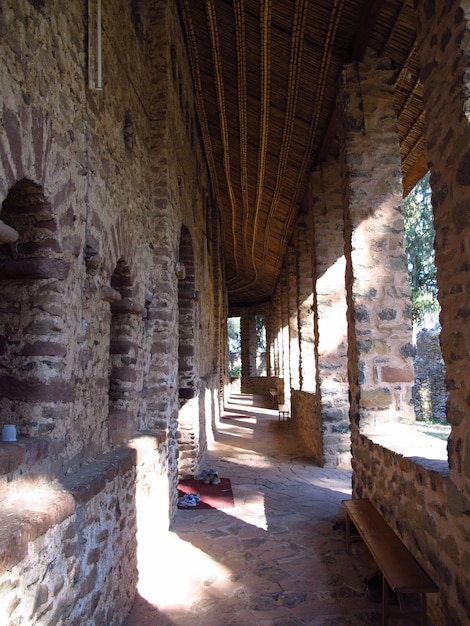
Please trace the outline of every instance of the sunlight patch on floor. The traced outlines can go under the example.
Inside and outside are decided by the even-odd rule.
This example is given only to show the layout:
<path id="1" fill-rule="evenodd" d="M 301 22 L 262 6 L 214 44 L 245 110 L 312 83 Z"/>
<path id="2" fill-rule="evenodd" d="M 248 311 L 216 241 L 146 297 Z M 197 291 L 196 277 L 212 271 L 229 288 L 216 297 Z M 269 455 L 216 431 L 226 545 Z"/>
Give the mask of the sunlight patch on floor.
<path id="1" fill-rule="evenodd" d="M 154 543 L 154 550 L 147 551 L 146 555 L 141 558 L 139 564 L 139 579 L 138 590 L 140 595 L 151 604 L 163 611 L 184 605 L 188 606 L 197 601 L 198 595 L 204 596 L 206 586 L 214 579 L 226 579 L 230 577 L 231 570 L 217 562 L 207 554 L 190 543 L 183 540 L 174 533 L 169 530 L 165 536 L 159 536 L 158 543 Z M 157 570 L 161 574 L 156 576 Z"/>
<path id="2" fill-rule="evenodd" d="M 249 492 L 245 493 L 240 489 L 237 490 L 236 506 L 233 508 L 224 509 L 224 513 L 229 516 L 238 519 L 251 526 L 264 530 L 268 530 L 268 523 L 265 511 L 265 497 L 263 492 L 253 490 L 253 486 L 251 486 Z"/>

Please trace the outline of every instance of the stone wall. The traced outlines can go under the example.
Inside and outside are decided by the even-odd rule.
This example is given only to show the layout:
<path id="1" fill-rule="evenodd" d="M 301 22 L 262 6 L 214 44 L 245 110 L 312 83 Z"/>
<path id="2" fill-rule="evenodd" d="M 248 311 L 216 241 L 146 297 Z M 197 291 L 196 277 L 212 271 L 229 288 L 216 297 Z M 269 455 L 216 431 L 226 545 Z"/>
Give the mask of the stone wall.
<path id="1" fill-rule="evenodd" d="M 468 548 L 468 501 L 465 496 L 448 477 L 447 463 L 437 462 L 434 469 L 405 457 L 401 454 L 376 444 L 363 436 L 360 446 L 354 446 L 353 469 L 353 496 L 370 498 L 438 586 L 440 590 L 438 594 L 428 594 L 429 612 L 435 625 L 467 623 L 470 610 L 468 599 L 468 562 L 470 555 Z"/>
<path id="2" fill-rule="evenodd" d="M 36 625 L 57 624 L 77 625 L 94 624 L 120 625 L 132 602 L 137 579 L 137 535 L 147 534 L 149 524 L 153 535 L 168 522 L 168 511 L 161 499 L 160 475 L 155 469 L 165 445 L 153 436 L 140 435 L 126 445 L 98 456 L 96 460 L 68 475 L 31 490 L 19 490 L 2 501 L 0 580 L 1 610 L 2 624 L 32 623 Z M 21 440 L 18 444 L 0 444 L 0 458 L 5 458 L 9 447 L 23 448 L 29 456 L 29 469 L 35 470 L 31 454 L 34 448 L 34 441 Z"/>
<path id="3" fill-rule="evenodd" d="M 190 470 L 202 462 L 219 409 L 222 364 L 221 323 L 226 317 L 218 219 L 197 133 L 192 81 L 174 1 L 135 3 L 115 0 L 102 5 L 102 89 L 96 89 L 96 40 L 86 38 L 96 27 L 92 1 L 90 17 L 80 1 L 68 2 L 66 13 L 59 2 L 5 1 L 0 12 L 0 88 L 3 104 L 0 132 L 0 220 L 17 233 L 17 241 L 0 241 L 0 395 L 1 423 L 16 424 L 20 437 L 17 444 L 2 444 L 0 451 L 0 494 L 2 511 L 14 510 L 28 493 L 29 527 L 22 518 L 15 527 L 0 515 L 3 545 L 14 545 L 17 537 L 26 542 L 14 560 L 2 564 L 2 624 L 17 624 L 20 616 L 37 624 L 121 624 L 135 593 L 137 558 L 136 534 L 167 527 L 176 507 L 179 450 L 182 430 L 188 426 L 194 435 L 186 453 Z M 67 506 L 51 516 L 40 508 L 40 497 L 52 489 L 62 493 Z M 191 323 L 180 314 L 187 291 L 182 264 L 191 280 Z M 177 392 L 184 376 L 192 397 Z M 190 370 L 180 360 L 179 346 L 184 344 Z M 127 462 L 107 461 L 122 453 Z"/>
<path id="4" fill-rule="evenodd" d="M 429 612 L 435 625 L 466 624 L 470 617 L 469 597 L 469 503 L 468 328 L 468 261 L 469 141 L 468 117 L 461 113 L 468 109 L 468 6 L 455 0 L 438 3 L 416 0 L 423 66 L 424 100 L 430 122 L 427 137 L 436 232 L 436 257 L 442 330 L 440 338 L 448 391 L 446 417 L 452 427 L 448 445 L 448 462 L 438 450 L 440 459 L 435 462 L 408 440 L 415 436 L 412 389 L 414 384 L 411 314 L 405 252 L 400 158 L 392 88 L 394 70 L 389 61 L 369 53 L 363 62 L 344 66 L 343 91 L 338 103 L 340 150 L 338 162 L 328 161 L 312 173 L 310 207 L 313 214 L 315 270 L 313 284 L 314 326 L 319 394 L 302 392 L 298 259 L 294 236 L 273 302 L 282 312 L 274 315 L 289 332 L 282 345 L 284 372 L 288 371 L 294 425 L 320 462 L 341 449 L 337 444 L 328 451 L 327 417 L 331 408 L 343 431 L 345 456 L 350 435 L 353 473 L 353 497 L 369 497 L 438 585 L 439 593 L 428 596 Z M 347 302 L 347 337 L 343 322 L 328 353 L 327 321 L 336 303 L 342 316 Z M 337 263 L 346 282 L 321 280 Z M 334 400 L 342 402 L 335 414 Z M 344 418 L 349 406 L 349 421 Z"/>
<path id="5" fill-rule="evenodd" d="M 297 390 L 291 390 L 291 408 L 293 424 L 297 432 L 308 448 L 312 456 L 313 462 L 320 467 L 325 465 L 323 427 L 322 417 L 318 395 Z"/>
<path id="6" fill-rule="evenodd" d="M 414 406 L 417 420 L 428 421 L 435 421 L 447 424 L 446 411 L 446 405 L 448 394 L 445 384 L 445 365 L 441 354 L 439 331 L 432 329 L 423 329 L 418 332 L 416 340 L 416 352 L 414 362 L 415 373 Z"/>
<path id="7" fill-rule="evenodd" d="M 353 497 L 370 497 L 439 586 L 439 593 L 428 595 L 429 610 L 434 624 L 465 624 L 470 618 L 469 589 L 470 538 L 469 531 L 470 469 L 469 460 L 468 365 L 468 253 L 468 212 L 470 188 L 468 176 L 470 134 L 468 119 L 462 112 L 468 109 L 468 51 L 469 45 L 468 4 L 450 0 L 440 3 L 417 0 L 419 49 L 423 68 L 424 96 L 427 124 L 427 150 L 431 173 L 432 200 L 434 212 L 436 262 L 441 310 L 441 346 L 446 369 L 446 382 L 449 392 L 446 413 L 452 429 L 448 444 L 449 462 L 433 470 L 422 461 L 403 458 L 398 449 L 393 452 L 376 444 L 359 434 L 353 423 Z"/>

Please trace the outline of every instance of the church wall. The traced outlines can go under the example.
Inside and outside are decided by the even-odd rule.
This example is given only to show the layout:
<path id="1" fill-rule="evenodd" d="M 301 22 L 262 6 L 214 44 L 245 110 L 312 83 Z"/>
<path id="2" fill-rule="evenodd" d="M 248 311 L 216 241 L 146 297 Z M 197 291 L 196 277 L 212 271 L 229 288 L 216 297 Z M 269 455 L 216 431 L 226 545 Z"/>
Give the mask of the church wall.
<path id="1" fill-rule="evenodd" d="M 17 243 L 0 243 L 2 270 L 0 277 L 0 402 L 2 422 L 17 425 L 18 443 L 0 443 L 0 496 L 4 510 L 24 510 L 7 527 L 0 518 L 5 546 L 19 533 L 28 540 L 16 557 L 0 563 L 3 623 L 12 624 L 28 611 L 35 624 L 120 623 L 132 603 L 137 571 L 136 532 L 155 538 L 155 529 L 167 527 L 175 508 L 178 471 L 178 432 L 182 409 L 190 413 L 196 435 L 190 455 L 193 468 L 203 458 L 219 406 L 220 335 L 223 307 L 220 252 L 218 227 L 211 224 L 215 211 L 195 121 L 193 88 L 174 2 L 132 3 L 116 0 L 102 4 L 102 89 L 96 89 L 96 40 L 93 44 L 94 15 L 89 22 L 86 3 L 75 1 L 66 4 L 6 0 L 0 13 L 2 118 L 0 128 L 0 219 L 20 234 Z M 193 309 L 194 326 L 188 330 L 192 344 L 192 398 L 183 401 L 178 395 L 180 243 L 182 231 L 187 232 L 192 245 Z M 38 501 L 24 498 L 27 491 L 38 495 L 53 487 L 63 493 L 67 504 L 53 515 L 37 511 Z M 52 597 L 67 605 L 67 622 L 54 613 Z M 102 579 L 107 582 L 98 598 L 97 586 Z M 89 495 L 77 496 L 76 483 Z M 97 562 L 94 556 L 98 550 L 107 556 Z M 64 574 L 64 586 L 59 590 L 57 580 Z M 118 601 L 115 593 L 127 589 Z M 67 544 L 66 554 L 56 548 Z"/>

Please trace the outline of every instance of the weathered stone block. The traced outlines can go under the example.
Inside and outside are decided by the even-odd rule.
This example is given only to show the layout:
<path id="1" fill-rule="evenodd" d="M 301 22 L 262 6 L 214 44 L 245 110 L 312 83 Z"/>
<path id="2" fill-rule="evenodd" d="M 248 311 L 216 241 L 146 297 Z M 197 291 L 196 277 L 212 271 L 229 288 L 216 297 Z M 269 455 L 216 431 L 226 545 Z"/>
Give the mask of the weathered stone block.
<path id="1" fill-rule="evenodd" d="M 46 383 L 39 380 L 21 380 L 11 376 L 5 375 L 0 377 L 0 395 L 13 400 L 18 400 L 26 402 L 53 402 L 66 403 L 73 402 L 75 398 L 75 390 L 70 382 L 59 380 Z"/>
<path id="2" fill-rule="evenodd" d="M 385 366 L 380 368 L 381 376 L 381 381 L 386 382 L 393 383 L 414 382 L 414 371 L 406 367 L 397 368 L 395 367 Z"/>
<path id="3" fill-rule="evenodd" d="M 0 280 L 13 279 L 52 279 L 65 280 L 68 275 L 70 267 L 69 263 L 61 259 L 43 258 L 3 261 L 0 265 Z"/>
<path id="4" fill-rule="evenodd" d="M 392 401 L 392 397 L 390 392 L 388 389 L 379 388 L 371 390 L 361 390 L 360 400 L 361 406 L 367 409 L 372 409 L 381 410 L 390 408 Z"/>
<path id="5" fill-rule="evenodd" d="M 54 342 L 41 341 L 37 341 L 29 344 L 28 343 L 23 347 L 22 354 L 25 356 L 57 356 L 62 357 L 66 356 L 67 352 L 67 348 L 62 344 Z"/>

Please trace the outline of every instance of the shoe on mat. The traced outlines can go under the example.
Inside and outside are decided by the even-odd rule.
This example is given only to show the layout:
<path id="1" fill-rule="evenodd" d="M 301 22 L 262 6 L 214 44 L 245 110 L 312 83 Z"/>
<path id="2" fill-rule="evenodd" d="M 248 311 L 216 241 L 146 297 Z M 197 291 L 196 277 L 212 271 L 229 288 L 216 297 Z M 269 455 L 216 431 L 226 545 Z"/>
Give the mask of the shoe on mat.
<path id="1" fill-rule="evenodd" d="M 209 484 L 211 483 L 211 479 L 214 472 L 214 470 L 210 469 L 206 474 L 203 480 L 204 484 Z"/>
<path id="2" fill-rule="evenodd" d="M 209 473 L 209 470 L 202 470 L 200 473 L 195 476 L 194 475 L 194 480 L 201 481 L 203 481 Z"/>
<path id="3" fill-rule="evenodd" d="M 178 499 L 178 506 L 185 508 L 195 508 L 200 501 L 200 498 L 199 494 L 184 494 L 186 495 Z"/>
<path id="4" fill-rule="evenodd" d="M 217 471 L 212 471 L 211 474 L 210 479 L 210 483 L 215 485 L 220 484 L 221 481 L 219 475 Z"/>
<path id="5" fill-rule="evenodd" d="M 220 483 L 221 481 L 218 472 L 212 469 L 207 472 L 207 473 L 203 480 L 204 484 L 212 484 L 216 485 Z"/>

